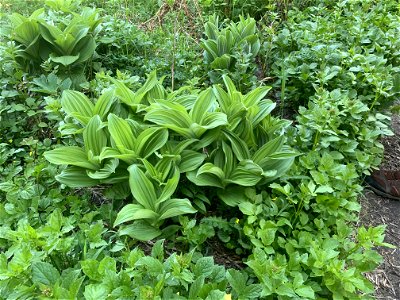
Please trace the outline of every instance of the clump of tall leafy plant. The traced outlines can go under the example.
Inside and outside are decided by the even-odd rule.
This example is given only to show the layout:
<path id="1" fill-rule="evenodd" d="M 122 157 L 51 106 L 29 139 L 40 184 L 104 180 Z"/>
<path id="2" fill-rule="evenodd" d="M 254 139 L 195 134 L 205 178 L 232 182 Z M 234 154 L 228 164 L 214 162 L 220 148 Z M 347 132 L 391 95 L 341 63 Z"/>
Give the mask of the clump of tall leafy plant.
<path id="1" fill-rule="evenodd" d="M 240 17 L 240 21 L 236 23 L 232 22 L 223 28 L 219 22 L 219 18 L 215 15 L 210 17 L 208 22 L 205 25 L 205 34 L 207 39 L 202 40 L 201 46 L 204 50 L 204 56 L 205 62 L 208 66 L 210 79 L 212 83 L 216 83 L 221 82 L 222 74 L 228 74 L 239 88 L 241 90 L 245 91 L 253 85 L 256 78 L 254 74 L 256 67 L 255 62 L 255 58 L 260 49 L 260 41 L 257 33 L 257 29 L 255 19 Z"/>
<path id="2" fill-rule="evenodd" d="M 70 10 L 68 6 L 63 6 L 63 10 L 56 10 L 57 4 L 50 1 L 48 4 L 55 8 L 46 10 L 42 8 L 34 12 L 28 17 L 15 13 L 9 16 L 12 26 L 10 34 L 11 40 L 15 42 L 18 47 L 16 54 L 16 59 L 24 71 L 34 74 L 47 69 L 57 70 L 62 77 L 70 77 L 76 84 L 85 81 L 83 73 L 85 64 L 91 59 L 96 48 L 96 43 L 95 38 L 100 29 L 99 25 L 101 20 L 96 9 L 87 8 L 83 8 L 79 14 Z"/>
<path id="3" fill-rule="evenodd" d="M 84 147 L 63 146 L 45 153 L 45 157 L 53 163 L 67 166 L 57 178 L 61 183 L 76 187 L 103 184 L 116 184 L 129 185 L 135 202 L 127 205 L 119 212 L 114 226 L 134 221 L 132 225 L 127 226 L 120 232 L 136 238 L 147 240 L 163 233 L 159 229 L 165 219 L 182 214 L 196 212 L 190 199 L 179 199 L 173 196 L 179 189 L 179 183 L 189 180 L 198 186 L 206 186 L 217 194 L 226 205 L 235 206 L 241 201 L 240 196 L 244 187 L 262 185 L 283 175 L 289 168 L 297 154 L 286 145 L 283 134 L 289 123 L 276 121 L 269 115 L 275 105 L 265 98 L 269 87 L 260 87 L 245 95 L 237 91 L 233 83 L 228 77 L 224 77 L 226 92 L 219 86 L 190 94 L 183 89 L 168 94 L 152 72 L 143 86 L 134 93 L 121 82 L 114 80 L 114 86 L 103 93 L 95 103 L 80 92 L 64 91 L 61 103 L 71 122 L 62 126 L 62 132 L 82 134 Z M 246 122 L 239 123 L 244 118 Z"/>

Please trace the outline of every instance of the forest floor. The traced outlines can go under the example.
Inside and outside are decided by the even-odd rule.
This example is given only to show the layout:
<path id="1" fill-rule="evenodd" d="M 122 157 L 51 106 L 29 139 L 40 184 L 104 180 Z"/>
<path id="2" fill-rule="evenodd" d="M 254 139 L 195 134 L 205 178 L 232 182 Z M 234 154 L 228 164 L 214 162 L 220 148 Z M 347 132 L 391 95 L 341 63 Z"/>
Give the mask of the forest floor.
<path id="1" fill-rule="evenodd" d="M 362 197 L 361 196 L 362 209 L 360 217 L 361 218 L 360 225 L 369 226 L 374 226 L 382 224 L 387 224 L 386 231 L 385 242 L 395 245 L 396 249 L 383 248 L 378 249 L 379 253 L 383 256 L 384 260 L 378 268 L 374 272 L 367 275 L 370 280 L 375 283 L 376 291 L 375 295 L 376 299 L 395 300 L 400 300 L 400 205 L 400 201 L 388 199 L 377 195 L 371 190 L 367 186 Z M 385 148 L 384 159 L 380 169 L 385 170 L 400 170 L 400 115 L 392 115 L 392 128 L 394 135 L 389 137 L 385 137 L 382 141 Z"/>

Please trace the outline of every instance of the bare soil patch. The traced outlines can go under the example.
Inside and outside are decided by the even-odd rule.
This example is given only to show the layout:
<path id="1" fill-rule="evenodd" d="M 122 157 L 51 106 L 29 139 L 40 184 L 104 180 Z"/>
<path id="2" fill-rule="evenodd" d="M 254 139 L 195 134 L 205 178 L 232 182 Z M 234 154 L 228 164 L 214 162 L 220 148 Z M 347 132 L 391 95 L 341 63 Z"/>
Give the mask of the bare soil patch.
<path id="1" fill-rule="evenodd" d="M 384 261 L 374 272 L 367 275 L 375 284 L 376 291 L 375 295 L 376 299 L 395 300 L 400 300 L 400 241 L 400 201 L 392 200 L 381 197 L 377 195 L 366 187 L 363 197 L 361 197 L 362 209 L 360 216 L 360 224 L 366 226 L 376 226 L 382 224 L 387 224 L 385 242 L 390 243 L 398 248 L 394 249 L 382 248 L 378 249 L 379 253 L 383 256 Z M 384 159 L 380 169 L 389 170 L 400 170 L 400 115 L 392 115 L 392 128 L 394 136 L 384 138 L 382 142 L 385 148 Z"/>

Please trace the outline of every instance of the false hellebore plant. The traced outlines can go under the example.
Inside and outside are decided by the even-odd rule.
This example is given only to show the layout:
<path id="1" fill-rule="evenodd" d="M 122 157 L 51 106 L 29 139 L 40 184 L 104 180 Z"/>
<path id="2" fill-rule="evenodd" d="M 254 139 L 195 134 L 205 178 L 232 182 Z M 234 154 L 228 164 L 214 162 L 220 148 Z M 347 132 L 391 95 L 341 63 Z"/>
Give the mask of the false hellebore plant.
<path id="1" fill-rule="evenodd" d="M 285 144 L 284 131 L 291 123 L 270 116 L 275 104 L 264 98 L 271 87 L 260 87 L 245 95 L 237 91 L 232 81 L 227 77 L 223 78 L 226 90 L 217 85 L 197 93 L 188 93 L 186 88 L 168 94 L 152 72 L 143 86 L 136 92 L 131 91 L 121 82 L 114 80 L 113 88 L 106 90 L 95 103 L 80 92 L 64 91 L 60 101 L 67 116 L 66 123 L 61 128 L 63 133 L 83 135 L 83 148 L 75 146 L 63 146 L 45 153 L 45 158 L 52 163 L 67 166 L 57 177 L 58 181 L 72 187 L 86 187 L 101 184 L 129 184 L 134 201 L 120 209 L 113 226 L 123 226 L 119 233 L 141 240 L 151 239 L 168 231 L 168 227 L 160 230 L 164 220 L 184 214 L 193 213 L 197 211 L 192 205 L 193 199 L 176 198 L 180 183 L 190 181 L 197 186 L 208 187 L 207 191 L 214 190 L 225 204 L 235 206 L 240 203 L 246 187 L 265 184 L 284 174 L 291 165 L 296 154 Z"/>

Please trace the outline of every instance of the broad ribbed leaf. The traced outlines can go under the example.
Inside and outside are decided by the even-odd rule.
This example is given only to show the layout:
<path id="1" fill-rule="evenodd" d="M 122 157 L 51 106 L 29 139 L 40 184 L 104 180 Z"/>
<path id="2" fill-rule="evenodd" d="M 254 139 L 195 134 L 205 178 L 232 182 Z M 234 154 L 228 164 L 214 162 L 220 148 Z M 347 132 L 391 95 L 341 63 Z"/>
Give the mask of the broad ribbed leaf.
<path id="1" fill-rule="evenodd" d="M 224 130 L 224 134 L 228 139 L 231 143 L 232 149 L 237 159 L 240 161 L 251 158 L 250 157 L 250 153 L 246 143 L 236 135 L 233 132 L 225 131 Z"/>
<path id="2" fill-rule="evenodd" d="M 99 181 L 91 178 L 87 176 L 86 171 L 86 169 L 81 168 L 72 166 L 68 166 L 67 168 L 63 170 L 60 174 L 55 177 L 57 181 L 68 186 L 73 188 L 90 187 L 99 184 Z"/>
<path id="3" fill-rule="evenodd" d="M 218 193 L 219 198 L 226 204 L 233 207 L 238 205 L 243 202 L 246 201 L 246 197 L 244 191 L 245 188 L 241 186 L 237 186 L 229 185 L 223 190 L 219 190 Z"/>
<path id="4" fill-rule="evenodd" d="M 136 149 L 136 140 L 134 136 L 131 128 L 128 122 L 124 119 L 120 118 L 114 114 L 109 114 L 108 119 L 108 128 L 111 136 L 117 148 L 121 153 L 125 153 L 127 149 L 133 151 Z"/>
<path id="5" fill-rule="evenodd" d="M 73 55 L 75 56 L 69 55 L 70 56 L 64 55 L 66 56 L 60 56 L 50 55 L 50 60 L 52 61 L 63 65 L 66 66 L 70 65 L 77 61 L 79 57 L 79 53 L 78 55 Z"/>
<path id="6" fill-rule="evenodd" d="M 67 90 L 62 93 L 61 104 L 64 110 L 67 114 L 72 116 L 76 118 L 81 124 L 86 125 L 90 119 L 93 115 L 94 107 L 93 103 L 82 93 L 75 91 Z"/>
<path id="7" fill-rule="evenodd" d="M 208 88 L 208 89 L 200 93 L 200 94 L 195 102 L 193 107 L 190 113 L 190 115 L 193 121 L 199 124 L 203 124 L 202 122 L 207 113 L 215 102 L 215 98 L 211 88 Z"/>
<path id="8" fill-rule="evenodd" d="M 136 143 L 136 152 L 141 158 L 146 158 L 153 154 L 157 150 L 161 148 L 168 140 L 168 130 L 163 128 L 156 128 L 152 127 L 145 130 L 138 136 Z"/>
<path id="9" fill-rule="evenodd" d="M 258 164 L 265 158 L 281 150 L 284 144 L 285 137 L 282 135 L 270 141 L 265 144 L 254 153 L 253 157 L 253 161 Z"/>
<path id="10" fill-rule="evenodd" d="M 44 154 L 45 158 L 51 163 L 59 165 L 71 165 L 80 167 L 93 170 L 97 170 L 99 166 L 95 164 L 88 161 L 88 157 L 86 153 L 82 148 L 75 146 L 64 146 L 45 152 Z"/>
<path id="11" fill-rule="evenodd" d="M 225 84 L 228 94 L 232 96 L 236 91 L 237 93 L 237 90 L 233 82 L 229 77 L 230 76 L 224 75 L 223 76 L 223 80 Z"/>
<path id="12" fill-rule="evenodd" d="M 165 201 L 170 198 L 175 191 L 177 187 L 179 182 L 180 174 L 178 170 L 176 168 L 173 177 L 169 179 L 163 188 L 162 192 L 157 201 L 157 205 Z"/>
<path id="13" fill-rule="evenodd" d="M 141 205 L 137 204 L 128 204 L 121 209 L 117 215 L 116 219 L 113 226 L 115 227 L 123 223 L 124 223 L 135 220 L 142 219 L 148 219 L 153 220 L 157 219 L 159 215 L 155 212 L 149 209 L 144 209 Z"/>
<path id="14" fill-rule="evenodd" d="M 83 136 L 86 153 L 88 153 L 88 151 L 92 151 L 93 155 L 97 156 L 101 153 L 103 148 L 107 146 L 107 137 L 103 129 L 103 124 L 101 120 L 99 115 L 95 115 L 95 116 L 91 118 L 83 132 Z"/>
<path id="15" fill-rule="evenodd" d="M 148 76 L 147 80 L 146 81 L 142 86 L 135 94 L 135 103 L 141 103 L 144 96 L 154 88 L 155 88 L 158 83 L 157 77 L 156 75 L 156 71 L 152 71 Z M 160 91 L 159 91 L 154 94 L 160 94 Z"/>
<path id="16" fill-rule="evenodd" d="M 244 160 L 246 161 L 241 161 L 239 165 L 237 167 L 232 173 L 230 177 L 225 181 L 232 183 L 243 186 L 253 186 L 255 185 L 262 179 L 263 169 L 249 160 Z"/>
<path id="17" fill-rule="evenodd" d="M 214 69 L 229 69 L 229 67 L 231 63 L 231 56 L 227 55 L 229 54 L 225 54 L 221 56 L 214 59 L 214 60 L 210 65 L 211 68 Z"/>
<path id="18" fill-rule="evenodd" d="M 181 154 L 181 160 L 179 165 L 179 169 L 181 173 L 192 171 L 196 169 L 202 164 L 204 160 L 207 156 L 206 154 L 190 150 L 183 150 Z"/>
<path id="19" fill-rule="evenodd" d="M 224 186 L 222 183 L 220 178 L 211 173 L 205 173 L 198 176 L 196 175 L 196 171 L 191 171 L 186 174 L 186 175 L 189 180 L 195 184 L 199 186 L 212 186 L 220 188 L 223 188 Z"/>
<path id="20" fill-rule="evenodd" d="M 255 127 L 257 125 L 269 115 L 272 111 L 275 108 L 276 104 L 269 100 L 266 100 L 259 103 L 257 112 L 252 116 L 249 116 L 250 120 L 251 118 L 252 126 Z"/>
<path id="21" fill-rule="evenodd" d="M 210 163 L 207 163 L 202 166 L 201 166 L 197 172 L 193 171 L 192 172 L 188 172 L 187 175 L 188 179 L 194 183 L 200 186 L 206 186 L 208 185 L 223 188 L 223 183 L 221 182 L 225 179 L 225 175 L 222 169 Z"/>
<path id="22" fill-rule="evenodd" d="M 222 169 L 218 167 L 217 167 L 211 163 L 207 163 L 202 166 L 201 166 L 197 172 L 197 174 L 198 176 L 202 174 L 208 173 L 213 174 L 222 180 L 225 178 L 225 175 Z"/>
<path id="23" fill-rule="evenodd" d="M 232 149 L 223 141 L 222 143 L 222 147 L 224 155 L 224 159 L 223 170 L 227 178 L 228 177 L 229 178 L 231 173 L 233 169 L 236 165 L 236 161 L 234 160 L 233 153 Z"/>
<path id="24" fill-rule="evenodd" d="M 220 126 L 228 125 L 227 117 L 224 113 L 218 112 L 214 112 L 207 114 L 207 115 L 203 120 L 202 127 L 208 129 L 212 129 L 217 127 Z"/>
<path id="25" fill-rule="evenodd" d="M 96 171 L 87 171 L 87 175 L 91 178 L 96 179 L 105 179 L 109 177 L 114 173 L 115 173 L 116 169 L 117 168 L 119 164 L 119 160 L 115 158 L 116 159 L 111 159 L 106 162 L 103 167 Z"/>
<path id="26" fill-rule="evenodd" d="M 88 35 L 81 39 L 76 45 L 73 50 L 73 54 L 79 54 L 79 59 L 75 62 L 77 63 L 81 63 L 86 61 L 90 59 L 93 55 L 95 51 L 96 47 L 96 43 L 93 37 Z"/>
<path id="27" fill-rule="evenodd" d="M 142 241 L 146 241 L 154 239 L 162 233 L 159 229 L 152 226 L 146 222 L 144 221 L 135 221 L 134 224 L 126 226 L 119 230 L 119 235 L 122 236 L 127 235 L 131 237 L 132 238 Z"/>
<path id="28" fill-rule="evenodd" d="M 243 97 L 243 101 L 244 105 L 248 108 L 254 105 L 258 105 L 258 104 L 265 96 L 271 89 L 273 87 L 267 86 L 265 87 L 260 87 L 255 89 Z"/>
<path id="29" fill-rule="evenodd" d="M 160 211 L 160 215 L 159 220 L 162 220 L 180 215 L 192 213 L 196 213 L 198 211 L 197 210 L 193 208 L 189 200 L 187 199 L 169 199 L 161 204 Z"/>
<path id="30" fill-rule="evenodd" d="M 30 21 L 28 20 L 15 27 L 14 32 L 15 32 L 14 39 L 18 42 L 26 46 L 27 47 L 33 43 L 38 38 L 39 34 L 39 28 L 38 24 L 34 21 Z"/>
<path id="31" fill-rule="evenodd" d="M 212 40 L 216 40 L 218 35 L 219 31 L 216 25 L 211 22 L 207 22 L 205 26 L 205 33 L 208 38 Z M 215 21 L 218 22 L 218 20 Z"/>
<path id="32" fill-rule="evenodd" d="M 14 27 L 18 27 L 20 25 L 24 22 L 28 21 L 30 20 L 26 17 L 18 13 L 13 13 L 10 15 L 8 15 L 8 17 L 12 23 L 12 24 Z"/>
<path id="33" fill-rule="evenodd" d="M 112 81 L 116 87 L 115 92 L 115 96 L 119 98 L 122 102 L 130 106 L 132 106 L 136 104 L 135 93 L 128 88 L 126 86 L 123 82 L 116 80 L 112 80 Z"/>
<path id="34" fill-rule="evenodd" d="M 201 43 L 202 48 L 205 49 L 205 53 L 206 59 L 208 62 L 211 62 L 217 58 L 218 58 L 218 54 L 217 53 L 218 51 L 216 42 L 212 40 L 206 40 Z"/>
<path id="35" fill-rule="evenodd" d="M 157 197 L 152 183 L 140 169 L 137 165 L 131 165 L 128 169 L 130 175 L 129 180 L 131 191 L 135 199 L 145 208 L 155 211 L 155 204 L 157 200 Z"/>
<path id="36" fill-rule="evenodd" d="M 98 114 L 100 116 L 102 120 L 106 120 L 105 119 L 112 105 L 115 101 L 114 94 L 114 90 L 112 89 L 108 89 L 104 92 L 103 92 L 101 96 L 100 96 L 95 104 L 93 112 L 94 114 Z"/>
<path id="37" fill-rule="evenodd" d="M 126 150 L 125 153 L 121 154 L 122 153 L 118 150 L 110 147 L 105 147 L 101 153 L 99 157 L 100 161 L 110 158 L 117 158 L 123 161 L 124 161 L 130 165 L 134 163 L 135 163 L 138 158 L 135 152 L 130 150 Z"/>
<path id="38" fill-rule="evenodd" d="M 157 102 L 153 104 L 149 107 L 145 116 L 145 120 L 147 120 L 160 125 L 164 126 L 168 128 L 168 125 L 172 125 L 176 126 L 180 128 L 189 128 L 192 122 L 190 117 L 185 108 L 181 105 L 164 100 L 157 100 Z"/>

